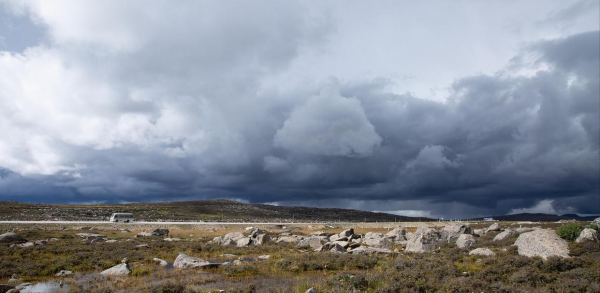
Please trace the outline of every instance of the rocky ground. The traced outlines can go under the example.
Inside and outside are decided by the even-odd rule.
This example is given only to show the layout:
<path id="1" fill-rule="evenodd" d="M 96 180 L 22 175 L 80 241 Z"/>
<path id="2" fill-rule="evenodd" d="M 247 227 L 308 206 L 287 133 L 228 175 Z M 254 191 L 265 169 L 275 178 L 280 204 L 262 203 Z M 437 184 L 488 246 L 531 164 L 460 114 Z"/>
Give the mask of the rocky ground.
<path id="1" fill-rule="evenodd" d="M 433 223 L 383 223 L 367 225 L 305 225 L 242 227 L 226 227 L 199 225 L 194 230 L 187 227 L 148 227 L 105 224 L 93 227 L 73 225 L 42 229 L 40 225 L 0 225 L 0 292 L 23 290 L 43 285 L 57 292 L 207 292 L 353 292 L 600 292 L 600 246 L 596 229 L 583 229 L 572 242 L 560 238 L 555 231 L 563 223 L 525 223 L 505 222 Z M 590 222 L 576 223 L 586 227 Z"/>

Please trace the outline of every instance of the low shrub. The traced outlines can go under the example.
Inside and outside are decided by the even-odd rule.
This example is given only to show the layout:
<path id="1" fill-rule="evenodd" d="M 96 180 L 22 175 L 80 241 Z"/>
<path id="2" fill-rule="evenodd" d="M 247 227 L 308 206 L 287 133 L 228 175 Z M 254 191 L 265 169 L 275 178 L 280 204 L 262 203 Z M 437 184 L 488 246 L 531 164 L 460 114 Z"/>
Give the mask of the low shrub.
<path id="1" fill-rule="evenodd" d="M 583 229 L 581 225 L 573 223 L 565 225 L 564 225 L 560 227 L 556 230 L 556 233 L 562 238 L 569 241 L 574 241 L 579 235 Z"/>

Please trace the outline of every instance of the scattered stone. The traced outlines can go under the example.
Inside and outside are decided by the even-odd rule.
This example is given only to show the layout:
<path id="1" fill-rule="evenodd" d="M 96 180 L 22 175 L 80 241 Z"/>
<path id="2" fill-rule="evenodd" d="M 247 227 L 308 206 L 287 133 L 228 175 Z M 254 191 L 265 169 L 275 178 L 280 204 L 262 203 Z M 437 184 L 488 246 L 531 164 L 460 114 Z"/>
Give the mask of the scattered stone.
<path id="1" fill-rule="evenodd" d="M 318 291 L 312 287 L 310 288 L 306 291 L 304 292 L 307 293 L 318 293 Z"/>
<path id="2" fill-rule="evenodd" d="M 331 248 L 329 250 L 330 252 L 341 253 L 345 253 L 346 251 L 346 249 L 341 245 L 337 243 L 331 243 Z"/>
<path id="3" fill-rule="evenodd" d="M 549 256 L 569 257 L 568 243 L 557 235 L 554 230 L 535 230 L 535 231 L 523 233 L 518 238 L 515 243 L 518 248 L 518 254 L 521 255 L 530 257 L 539 256 L 546 260 Z"/>
<path id="4" fill-rule="evenodd" d="M 9 232 L 0 235 L 0 243 L 24 243 L 28 241 L 19 235 L 13 232 Z"/>
<path id="5" fill-rule="evenodd" d="M 112 267 L 108 269 L 101 272 L 100 274 L 107 276 L 123 276 L 128 275 L 132 272 L 131 271 L 128 264 L 126 263 L 122 263 L 120 264 Z"/>
<path id="6" fill-rule="evenodd" d="M 496 231 L 501 231 L 501 230 L 500 226 L 496 223 L 493 223 L 493 224 L 489 226 L 486 230 L 486 234 L 487 232 Z"/>
<path id="7" fill-rule="evenodd" d="M 141 245 L 136 245 L 136 248 L 149 248 L 151 247 L 147 244 L 139 244 Z"/>
<path id="8" fill-rule="evenodd" d="M 224 241 L 230 240 L 233 242 L 237 242 L 237 240 L 242 238 L 246 237 L 243 233 L 239 232 L 230 232 L 232 233 L 227 233 L 223 238 Z"/>
<path id="9" fill-rule="evenodd" d="M 410 252 L 422 253 L 423 252 L 429 252 L 434 250 L 441 246 L 444 241 L 440 232 L 434 229 L 425 227 L 420 227 L 416 232 L 412 238 L 408 241 L 406 246 L 405 251 Z"/>
<path id="10" fill-rule="evenodd" d="M 156 262 L 161 266 L 163 266 L 163 267 L 168 265 L 168 262 L 162 259 L 158 258 L 153 258 L 153 261 Z"/>
<path id="11" fill-rule="evenodd" d="M 466 248 L 471 246 L 475 244 L 476 242 L 476 240 L 474 236 L 469 234 L 462 234 L 457 238 L 456 243 L 457 247 L 462 248 Z"/>
<path id="12" fill-rule="evenodd" d="M 307 237 L 299 241 L 297 245 L 298 248 L 307 249 L 307 248 L 316 249 L 322 246 L 321 239 L 313 236 L 314 237 Z"/>
<path id="13" fill-rule="evenodd" d="M 293 235 L 291 236 L 284 236 L 277 239 L 276 243 L 284 242 L 289 243 L 298 243 L 302 238 L 301 236 Z"/>
<path id="14" fill-rule="evenodd" d="M 33 243 L 36 245 L 44 245 L 48 243 L 48 240 L 37 240 Z"/>
<path id="15" fill-rule="evenodd" d="M 496 235 L 493 239 L 493 241 L 500 241 L 508 238 L 513 235 L 517 234 L 519 233 L 515 230 L 509 228 L 504 231 Z"/>
<path id="16" fill-rule="evenodd" d="M 485 248 L 477 248 L 469 252 L 469 255 L 473 255 L 490 256 L 495 256 L 495 254 L 492 250 Z"/>
<path id="17" fill-rule="evenodd" d="M 183 239 L 177 238 L 164 238 L 163 241 L 171 242 L 175 242 L 180 241 Z"/>
<path id="18" fill-rule="evenodd" d="M 395 242 L 407 241 L 406 234 L 406 230 L 403 228 L 401 227 L 397 227 L 387 233 L 385 235 L 386 238 L 390 238 Z"/>
<path id="19" fill-rule="evenodd" d="M 365 238 L 361 243 L 365 245 L 370 247 L 377 248 L 391 249 L 392 245 L 392 241 L 388 238 Z"/>
<path id="20" fill-rule="evenodd" d="M 261 255 L 257 257 L 259 258 L 257 259 L 262 260 L 266 260 L 270 259 L 270 255 Z"/>
<path id="21" fill-rule="evenodd" d="M 35 245 L 34 242 L 24 242 L 26 243 L 18 244 L 17 245 L 17 246 L 22 248 L 33 247 Z"/>
<path id="22" fill-rule="evenodd" d="M 384 237 L 382 233 L 372 232 L 367 232 L 364 238 L 369 239 L 382 239 Z"/>
<path id="23" fill-rule="evenodd" d="M 168 236 L 169 232 L 169 230 L 167 229 L 156 229 L 151 232 L 151 234 L 154 236 Z"/>
<path id="24" fill-rule="evenodd" d="M 252 239 L 248 237 L 243 237 L 245 238 L 241 238 L 236 241 L 236 246 L 239 247 L 245 247 L 250 245 L 251 243 L 252 245 Z"/>
<path id="25" fill-rule="evenodd" d="M 62 277 L 69 276 L 73 274 L 74 274 L 74 272 L 69 270 L 62 270 L 56 274 L 54 275 L 57 277 Z"/>
<path id="26" fill-rule="evenodd" d="M 105 241 L 105 243 L 114 243 L 119 242 L 117 240 L 113 239 Z"/>
<path id="27" fill-rule="evenodd" d="M 150 232 L 148 232 L 142 231 L 144 232 L 140 232 L 134 237 L 150 237 L 154 235 Z"/>
<path id="28" fill-rule="evenodd" d="M 243 263 L 242 261 L 238 259 L 239 260 L 235 260 L 231 263 L 233 263 L 233 265 L 238 266 L 243 264 Z"/>
<path id="29" fill-rule="evenodd" d="M 266 234 L 258 234 L 253 240 L 253 244 L 256 245 L 262 245 L 267 243 L 270 242 L 271 238 Z"/>
<path id="30" fill-rule="evenodd" d="M 443 231 L 442 232 L 442 238 L 446 239 L 448 243 L 456 242 L 460 235 L 465 234 L 473 234 L 472 228 L 470 226 L 463 224 L 456 224 L 456 225 L 444 227 Z"/>
<path id="31" fill-rule="evenodd" d="M 585 242 L 598 242 L 598 238 L 597 231 L 593 229 L 587 228 L 585 228 L 580 234 L 576 240 L 575 241 L 576 243 Z"/>
<path id="32" fill-rule="evenodd" d="M 484 235 L 485 235 L 485 230 L 483 229 L 477 229 L 473 230 L 473 235 L 480 237 Z"/>
<path id="33" fill-rule="evenodd" d="M 189 256 L 182 253 L 180 253 L 176 259 L 173 265 L 176 268 L 184 269 L 193 268 L 201 268 L 206 267 L 211 265 L 208 261 L 202 260 L 202 259 Z"/>
<path id="34" fill-rule="evenodd" d="M 104 235 L 92 233 L 79 233 L 75 235 L 83 238 L 83 241 L 87 244 L 95 243 L 98 242 L 102 242 L 106 241 L 106 236 Z"/>
<path id="35" fill-rule="evenodd" d="M 371 247 L 360 246 L 350 251 L 353 254 L 393 254 L 394 252 L 388 249 Z"/>

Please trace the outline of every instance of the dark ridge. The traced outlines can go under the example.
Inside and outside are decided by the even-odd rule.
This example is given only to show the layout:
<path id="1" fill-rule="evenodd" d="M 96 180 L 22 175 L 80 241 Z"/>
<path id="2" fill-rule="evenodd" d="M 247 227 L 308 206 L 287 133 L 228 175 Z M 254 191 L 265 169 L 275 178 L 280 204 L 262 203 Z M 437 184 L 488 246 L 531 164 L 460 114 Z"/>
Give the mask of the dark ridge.
<path id="1" fill-rule="evenodd" d="M 320 208 L 300 206 L 277 206 L 262 204 L 249 204 L 223 199 L 196 201 L 139 203 L 117 204 L 70 205 L 62 204 L 33 204 L 14 202 L 0 202 L 0 220 L 101 220 L 105 220 L 114 212 L 133 212 L 137 221 L 199 221 L 216 222 L 220 221 L 231 222 L 351 222 L 404 222 L 435 221 L 435 219 L 420 217 L 409 217 L 377 212 L 334 208 Z"/>
<path id="2" fill-rule="evenodd" d="M 559 215 L 539 213 L 521 213 L 519 214 L 506 215 L 498 216 L 491 216 L 494 220 L 507 221 L 552 221 L 569 220 L 590 221 L 600 216 L 591 216 L 581 217 L 577 215 L 565 215 L 559 216 Z M 485 218 L 484 217 L 480 218 L 473 219 L 476 220 L 482 220 Z"/>

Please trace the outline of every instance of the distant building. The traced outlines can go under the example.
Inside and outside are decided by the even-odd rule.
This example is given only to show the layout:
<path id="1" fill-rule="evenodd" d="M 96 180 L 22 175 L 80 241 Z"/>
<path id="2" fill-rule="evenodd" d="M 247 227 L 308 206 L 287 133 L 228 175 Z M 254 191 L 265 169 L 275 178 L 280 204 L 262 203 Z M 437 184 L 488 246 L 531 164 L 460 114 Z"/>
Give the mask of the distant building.
<path id="1" fill-rule="evenodd" d="M 483 218 L 484 221 L 494 221 L 494 219 L 492 218 Z"/>

